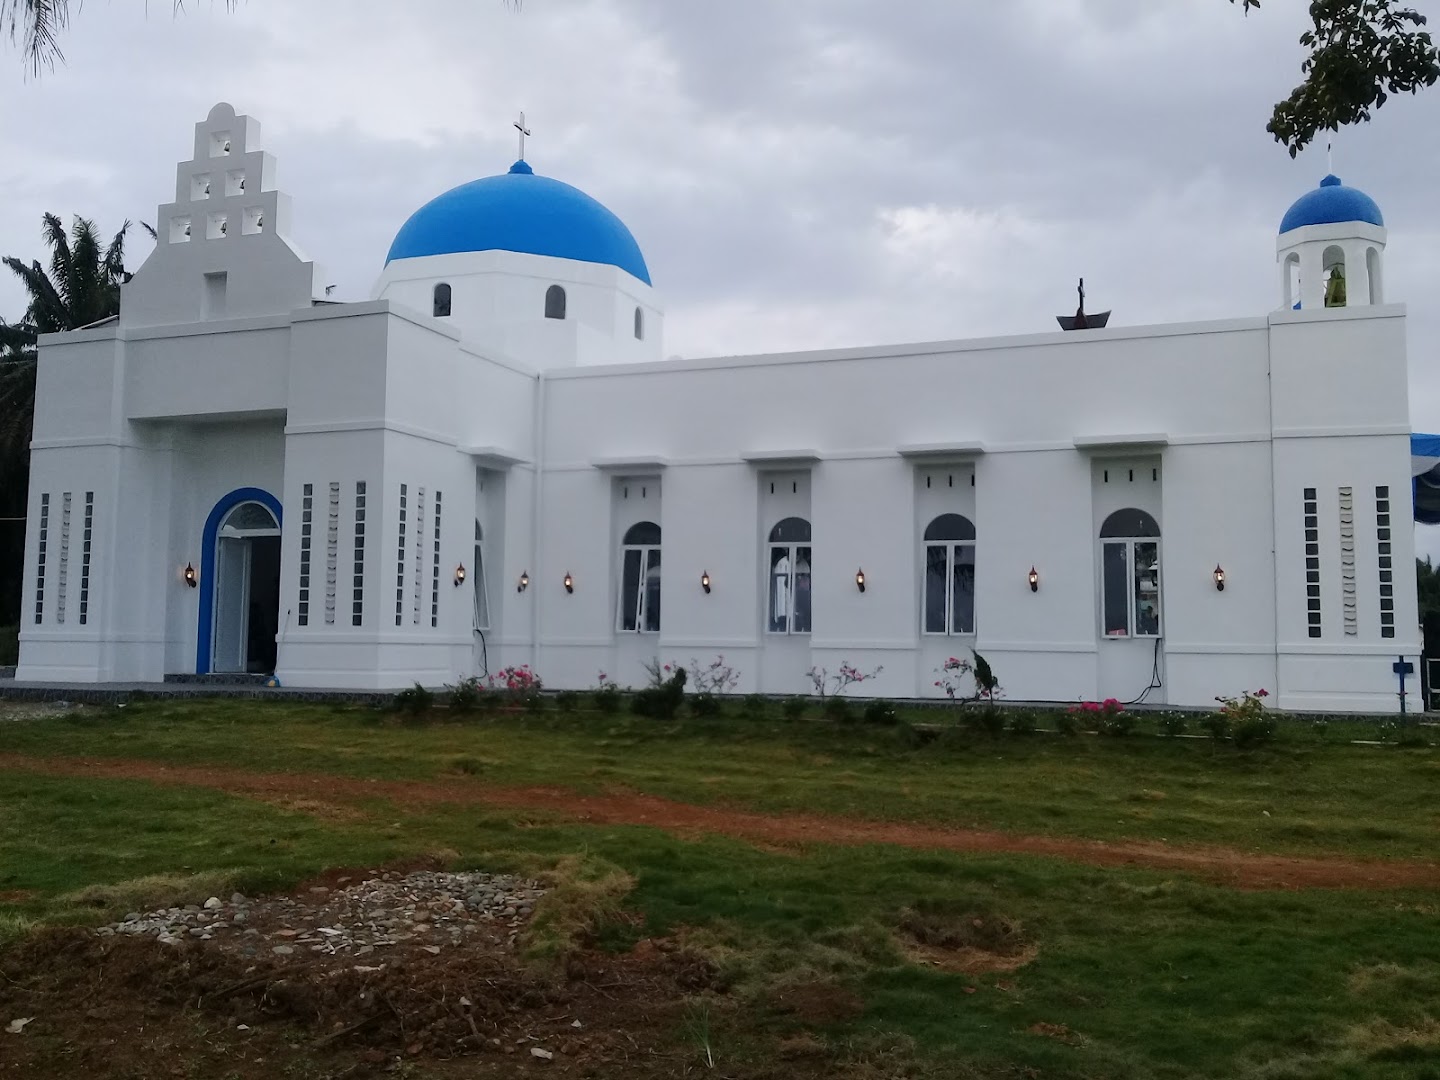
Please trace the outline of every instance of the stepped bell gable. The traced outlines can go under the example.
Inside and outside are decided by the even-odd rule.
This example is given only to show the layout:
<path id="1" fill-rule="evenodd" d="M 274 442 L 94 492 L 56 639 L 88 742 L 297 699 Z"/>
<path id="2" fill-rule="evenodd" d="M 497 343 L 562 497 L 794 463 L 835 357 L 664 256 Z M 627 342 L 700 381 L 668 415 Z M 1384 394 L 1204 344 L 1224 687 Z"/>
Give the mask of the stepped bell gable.
<path id="1" fill-rule="evenodd" d="M 1280 311 L 1201 323 L 1116 327 L 1080 311 L 1043 333 L 733 357 L 663 360 L 664 309 L 637 236 L 612 209 L 527 161 L 523 116 L 519 159 L 498 175 L 465 179 L 398 220 L 369 299 L 324 298 L 313 266 L 290 241 L 291 219 L 254 121 L 221 104 L 199 125 L 152 255 L 124 291 L 118 321 L 40 341 L 19 680 L 100 682 L 217 679 L 324 688 L 438 687 L 528 664 L 552 689 L 644 683 L 646 665 L 725 657 L 741 692 L 809 693 L 809 669 L 884 670 L 863 689 L 887 697 L 942 697 L 949 658 L 981 653 L 1011 700 L 1104 700 L 1199 706 L 1262 687 L 1280 708 L 1390 712 L 1400 707 L 1395 665 L 1418 655 L 1404 308 L 1383 302 L 1384 221 L 1374 201 L 1330 176 L 1286 213 L 1277 246 L 1284 298 Z"/>

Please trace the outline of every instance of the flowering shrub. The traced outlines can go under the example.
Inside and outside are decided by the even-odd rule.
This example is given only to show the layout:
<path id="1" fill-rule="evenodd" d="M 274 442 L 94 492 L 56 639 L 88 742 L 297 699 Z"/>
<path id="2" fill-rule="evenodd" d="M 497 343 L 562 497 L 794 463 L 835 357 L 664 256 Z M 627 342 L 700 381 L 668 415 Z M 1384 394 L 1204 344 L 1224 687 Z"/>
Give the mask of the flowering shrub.
<path id="1" fill-rule="evenodd" d="M 1206 724 L 1213 738 L 1218 740 L 1228 737 L 1233 739 L 1237 748 L 1245 749 L 1271 741 L 1275 734 L 1276 726 L 1274 718 L 1266 709 L 1263 699 L 1269 696 L 1267 691 L 1263 688 L 1253 692 L 1246 691 L 1241 698 L 1216 697 L 1220 709 L 1207 718 Z"/>
<path id="2" fill-rule="evenodd" d="M 541 679 L 526 665 L 506 667 L 490 676 L 489 683 L 491 691 L 506 698 L 519 702 L 532 709 L 538 709 L 543 707 L 544 700 L 541 696 L 542 684 Z"/>
<path id="3" fill-rule="evenodd" d="M 621 697 L 618 685 L 606 672 L 600 671 L 598 675 L 597 688 L 593 696 L 594 705 L 599 712 L 606 714 L 612 714 L 618 711 L 621 701 Z"/>
<path id="4" fill-rule="evenodd" d="M 939 677 L 934 683 L 935 687 L 943 689 L 950 700 L 973 701 L 983 700 L 992 702 L 1002 694 L 998 681 L 987 661 L 972 649 L 973 661 L 950 656 L 936 673 Z M 974 693 L 968 697 L 961 693 L 966 677 L 973 681 Z"/>
<path id="5" fill-rule="evenodd" d="M 865 673 L 846 662 L 842 662 L 836 674 L 831 675 L 826 667 L 812 667 L 806 673 L 814 688 L 815 695 L 823 698 L 841 695 L 849 686 L 873 679 L 883 672 L 883 666 L 877 667 L 873 672 Z"/>
<path id="6" fill-rule="evenodd" d="M 702 667 L 697 659 L 691 658 L 690 679 L 696 693 L 704 695 L 718 695 L 733 692 L 740 679 L 740 672 L 725 663 L 724 655 L 720 655 L 707 666 Z"/>
<path id="7" fill-rule="evenodd" d="M 653 719 L 669 721 L 674 719 L 683 700 L 687 674 L 685 668 L 669 664 L 659 667 L 657 661 L 657 670 L 664 673 L 660 682 L 636 693 L 631 701 L 631 710 L 635 715 L 646 716 Z"/>
<path id="8" fill-rule="evenodd" d="M 1114 698 L 1108 698 L 1101 702 L 1084 702 L 1070 709 L 1069 713 L 1075 717 L 1078 722 L 1101 734 L 1115 736 L 1124 736 L 1130 734 L 1135 725 L 1135 716 L 1126 712 L 1120 702 Z"/>
<path id="9" fill-rule="evenodd" d="M 472 712 L 483 705 L 486 686 L 478 676 L 470 676 L 447 688 L 449 706 L 453 712 Z"/>

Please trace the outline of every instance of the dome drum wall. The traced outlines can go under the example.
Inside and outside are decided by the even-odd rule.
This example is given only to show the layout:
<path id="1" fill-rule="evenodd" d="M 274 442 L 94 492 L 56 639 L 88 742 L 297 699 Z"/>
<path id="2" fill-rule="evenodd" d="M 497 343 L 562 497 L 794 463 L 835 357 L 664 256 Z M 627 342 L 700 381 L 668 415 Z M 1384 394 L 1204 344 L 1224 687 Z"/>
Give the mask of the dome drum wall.
<path id="1" fill-rule="evenodd" d="M 533 370 L 610 363 L 643 363 L 662 359 L 664 314 L 653 290 L 626 272 L 612 266 L 502 251 L 481 251 L 397 260 L 387 266 L 376 284 L 373 297 L 394 302 L 421 316 L 433 316 L 436 285 L 450 286 L 450 316 L 433 320 L 481 350 L 497 350 Z M 547 295 L 554 285 L 565 290 L 565 320 L 545 318 Z M 634 336 L 635 310 L 642 311 L 644 338 Z"/>

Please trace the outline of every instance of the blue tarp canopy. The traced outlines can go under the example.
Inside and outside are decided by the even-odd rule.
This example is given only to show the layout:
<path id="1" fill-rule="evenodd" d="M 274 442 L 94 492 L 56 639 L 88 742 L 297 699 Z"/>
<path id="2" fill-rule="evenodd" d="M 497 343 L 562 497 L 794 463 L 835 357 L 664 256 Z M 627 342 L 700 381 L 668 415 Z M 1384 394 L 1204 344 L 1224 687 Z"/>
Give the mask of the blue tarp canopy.
<path id="1" fill-rule="evenodd" d="M 1411 437 L 1414 515 L 1416 521 L 1428 524 L 1440 524 L 1440 435 L 1415 433 Z"/>

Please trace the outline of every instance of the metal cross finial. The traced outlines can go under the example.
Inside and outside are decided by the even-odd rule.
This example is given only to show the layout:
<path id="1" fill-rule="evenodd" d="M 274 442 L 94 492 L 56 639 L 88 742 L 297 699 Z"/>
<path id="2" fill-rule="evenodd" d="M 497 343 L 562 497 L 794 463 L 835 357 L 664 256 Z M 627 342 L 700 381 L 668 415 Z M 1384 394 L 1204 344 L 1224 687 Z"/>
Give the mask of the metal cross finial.
<path id="1" fill-rule="evenodd" d="M 1079 301 L 1079 312 L 1083 315 L 1084 307 L 1085 294 L 1084 285 L 1083 277 L 1079 279 L 1078 289 Z"/>
<path id="2" fill-rule="evenodd" d="M 517 122 L 513 126 L 519 131 L 519 156 L 518 160 L 525 161 L 525 140 L 527 136 L 531 135 L 531 131 L 526 126 L 524 113 L 522 111 Z"/>

